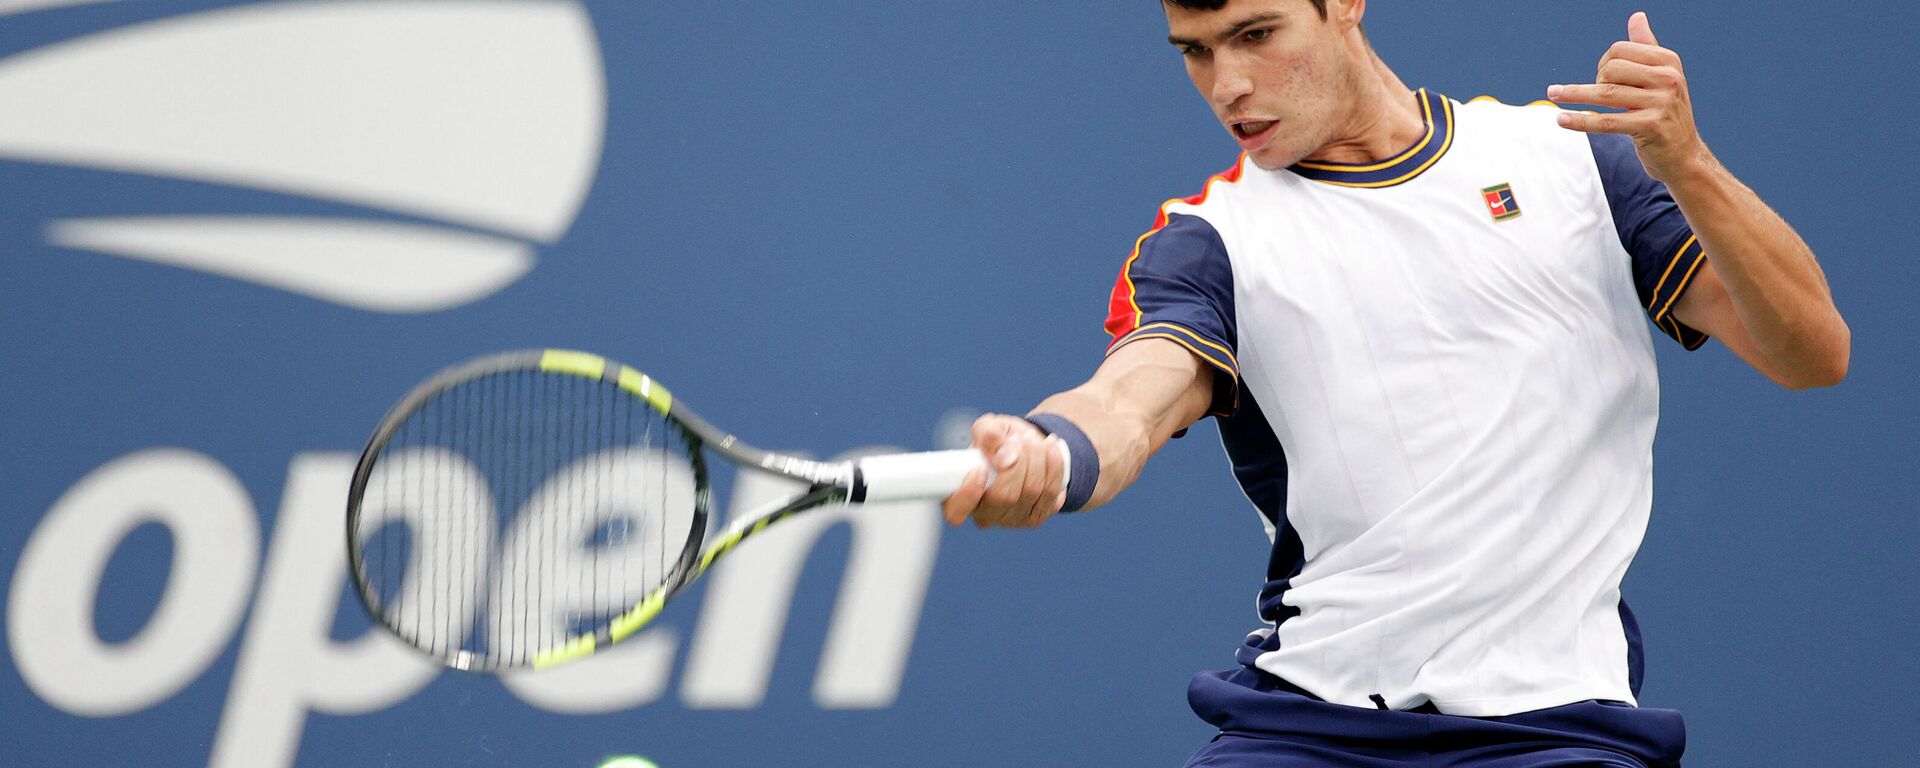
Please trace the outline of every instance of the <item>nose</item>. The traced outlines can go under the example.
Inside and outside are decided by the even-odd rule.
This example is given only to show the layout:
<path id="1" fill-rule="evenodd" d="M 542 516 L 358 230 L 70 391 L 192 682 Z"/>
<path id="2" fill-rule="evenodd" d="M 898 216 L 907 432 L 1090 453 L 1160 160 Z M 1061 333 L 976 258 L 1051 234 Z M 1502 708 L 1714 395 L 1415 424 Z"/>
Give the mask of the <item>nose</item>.
<path id="1" fill-rule="evenodd" d="M 1225 51 L 1216 52 L 1214 64 L 1214 75 L 1210 95 L 1212 101 L 1218 107 L 1227 108 L 1252 91 L 1252 81 L 1246 65 L 1230 53 Z"/>

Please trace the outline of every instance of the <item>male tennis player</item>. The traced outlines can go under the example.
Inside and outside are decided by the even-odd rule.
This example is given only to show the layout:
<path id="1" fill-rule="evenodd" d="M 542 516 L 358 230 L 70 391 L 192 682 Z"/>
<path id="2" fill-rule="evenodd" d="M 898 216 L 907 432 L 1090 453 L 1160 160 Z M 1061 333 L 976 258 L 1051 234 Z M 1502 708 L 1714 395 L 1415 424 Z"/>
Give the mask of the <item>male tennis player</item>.
<path id="1" fill-rule="evenodd" d="M 1811 251 L 1788 225 L 1714 159 L 1696 131 L 1679 56 L 1659 45 L 1643 13 L 1601 58 L 1595 83 L 1548 87 L 1551 100 L 1621 109 L 1603 114 L 1452 100 L 1404 85 L 1372 50 L 1362 31 L 1366 0 L 1163 0 L 1169 29 L 1193 82 L 1245 154 L 1194 197 L 1171 201 L 1125 263 L 1111 298 L 1109 353 L 1088 383 L 1044 400 L 1027 419 L 989 414 L 974 424 L 973 438 L 998 471 L 990 488 L 975 476 L 944 504 L 948 522 L 1023 528 L 1110 500 L 1132 482 L 1154 450 L 1205 415 L 1215 415 L 1236 477 L 1267 523 L 1274 543 L 1259 612 L 1266 622 L 1239 650 L 1240 669 L 1195 677 L 1190 704 L 1221 732 L 1189 766 L 1675 766 L 1685 739 L 1678 712 L 1637 707 L 1639 634 L 1618 587 L 1648 523 L 1658 391 L 1649 323 L 1691 349 L 1714 337 L 1766 376 L 1791 389 L 1835 385 L 1847 372 L 1850 337 Z"/>

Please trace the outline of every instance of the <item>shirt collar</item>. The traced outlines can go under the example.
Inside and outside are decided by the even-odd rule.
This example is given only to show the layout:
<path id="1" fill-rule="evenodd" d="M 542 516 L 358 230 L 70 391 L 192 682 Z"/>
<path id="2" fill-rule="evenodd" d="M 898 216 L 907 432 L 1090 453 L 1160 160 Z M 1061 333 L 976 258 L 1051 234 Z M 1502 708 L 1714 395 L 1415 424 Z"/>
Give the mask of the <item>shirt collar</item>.
<path id="1" fill-rule="evenodd" d="M 1424 88 L 1416 92 L 1426 130 L 1423 136 L 1410 147 L 1388 159 L 1374 163 L 1301 162 L 1289 168 L 1295 173 L 1311 180 L 1342 186 L 1362 188 L 1377 188 L 1394 186 L 1412 180 L 1437 162 L 1451 147 L 1454 130 L 1454 112 L 1451 100 L 1442 95 L 1430 93 Z"/>

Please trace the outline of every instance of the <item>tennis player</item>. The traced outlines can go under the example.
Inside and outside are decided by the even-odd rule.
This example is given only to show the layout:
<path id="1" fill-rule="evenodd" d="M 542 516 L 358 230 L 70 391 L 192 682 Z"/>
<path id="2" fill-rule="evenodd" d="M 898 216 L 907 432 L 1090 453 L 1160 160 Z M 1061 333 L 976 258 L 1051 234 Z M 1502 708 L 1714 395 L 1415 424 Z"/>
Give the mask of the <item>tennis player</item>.
<path id="1" fill-rule="evenodd" d="M 1200 418 L 1214 415 L 1237 480 L 1266 522 L 1273 548 L 1258 606 L 1266 625 L 1245 638 L 1235 670 L 1196 676 L 1189 703 L 1221 732 L 1189 766 L 1672 766 L 1685 747 L 1680 713 L 1637 706 L 1641 658 L 1637 628 L 1618 587 L 1648 524 L 1658 394 L 1651 326 L 1692 350 L 1714 337 L 1768 378 L 1792 389 L 1831 386 L 1845 378 L 1851 337 L 1812 254 L 1796 232 L 1716 161 L 1696 131 L 1680 57 L 1658 43 L 1644 13 L 1603 55 L 1594 83 L 1548 86 L 1550 100 L 1618 109 L 1603 114 L 1456 100 L 1405 85 L 1372 49 L 1362 30 L 1366 0 L 1163 0 L 1170 33 L 1195 86 L 1245 153 L 1193 197 L 1169 201 L 1121 268 L 1105 326 L 1114 337 L 1104 361 L 1086 384 L 1044 400 L 1028 417 L 983 416 L 972 438 L 998 471 L 990 488 L 976 475 L 944 503 L 948 522 L 1021 528 L 1109 501 L 1137 478 L 1149 456 Z"/>

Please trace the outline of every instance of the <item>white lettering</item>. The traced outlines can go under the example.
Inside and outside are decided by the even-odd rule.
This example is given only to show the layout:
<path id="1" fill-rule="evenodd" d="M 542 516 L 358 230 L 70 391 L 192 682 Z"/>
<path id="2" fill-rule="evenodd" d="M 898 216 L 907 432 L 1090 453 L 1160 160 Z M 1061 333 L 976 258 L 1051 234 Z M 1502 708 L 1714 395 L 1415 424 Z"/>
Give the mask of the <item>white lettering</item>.
<path id="1" fill-rule="evenodd" d="M 890 705 L 897 696 L 942 532 L 936 503 L 902 502 L 822 509 L 786 520 L 741 545 L 742 553 L 714 568 L 681 691 L 682 700 L 693 708 L 752 708 L 763 702 L 799 574 L 818 538 L 831 526 L 848 522 L 854 529 L 853 550 L 843 579 L 813 691 L 814 701 L 824 708 L 878 708 Z M 731 514 L 737 515 L 800 492 L 797 482 L 746 471 L 737 482 Z M 893 451 L 867 448 L 839 457 L 838 461 Z"/>
<path id="2" fill-rule="evenodd" d="M 362 496 L 361 521 L 357 523 L 367 584 L 384 592 L 382 613 L 394 631 L 421 647 L 447 653 L 464 647 L 483 598 L 494 535 L 494 505 L 485 479 L 466 457 L 435 446 L 401 450 L 378 463 Z M 430 504 L 437 508 L 429 523 L 420 507 Z M 424 595 L 441 597 L 418 608 L 412 606 Z M 396 469 L 403 471 L 405 482 L 393 483 L 390 479 Z"/>
<path id="3" fill-rule="evenodd" d="M 276 768 L 293 764 L 308 710 L 334 714 L 356 714 L 381 710 L 411 696 L 438 674 L 442 668 L 384 630 L 371 629 L 355 640 L 339 644 L 328 639 L 347 571 L 342 527 L 348 487 L 356 457 L 345 453 L 302 454 L 293 460 L 252 619 L 247 629 L 209 765 L 215 768 Z M 469 467 L 462 474 L 477 482 L 478 474 Z M 481 486 L 472 498 L 483 498 L 486 490 Z"/>
<path id="4" fill-rule="evenodd" d="M 244 487 L 218 461 L 191 451 L 158 447 L 109 462 L 78 482 L 54 505 L 26 545 L 14 575 L 7 617 L 8 640 L 21 676 L 38 696 L 66 711 L 92 717 L 138 712 L 176 694 L 215 661 L 243 615 L 256 570 L 262 574 L 210 760 L 212 768 L 279 768 L 293 764 L 309 712 L 356 715 L 396 705 L 429 683 L 442 668 L 382 629 L 336 643 L 329 635 L 339 604 L 347 569 L 340 523 L 355 456 L 344 453 L 304 453 L 293 460 L 264 567 L 260 566 L 260 524 Z M 898 694 L 941 533 L 936 504 L 919 502 L 817 510 L 785 522 L 747 542 L 754 555 L 731 558 L 711 575 L 680 698 L 696 709 L 751 708 L 763 702 L 799 574 L 819 537 L 834 524 L 850 523 L 855 538 L 813 687 L 813 700 L 824 708 L 885 708 Z M 597 546 L 617 554 L 635 546 L 680 546 L 646 531 L 684 528 L 692 483 L 689 468 L 656 454 L 585 462 L 549 482 L 504 536 L 505 568 L 550 546 Z M 404 575 L 391 600 L 413 589 L 486 591 L 490 577 L 503 611 L 526 607 L 553 627 L 606 605 L 486 571 L 484 561 L 452 563 L 445 535 L 492 538 L 485 480 L 467 463 L 442 455 L 436 463 L 477 502 L 449 531 L 422 531 L 406 498 L 362 510 L 371 520 L 410 526 Z M 504 675 L 505 687 L 534 706 L 560 713 L 606 713 L 657 702 L 670 682 L 680 638 L 668 627 L 654 627 L 591 659 L 537 673 Z M 167 526 L 175 542 L 172 569 L 155 614 L 132 640 L 109 645 L 95 634 L 91 616 L 105 565 L 130 531 L 149 521 Z M 592 527 L 555 534 L 541 523 L 556 509 L 558 488 L 583 471 L 604 479 Z M 735 516 L 800 491 L 792 482 L 748 470 L 737 480 L 731 511 Z M 668 477 L 665 495 L 648 501 L 604 478 L 618 475 Z M 462 643 L 474 622 L 467 616 L 400 627 Z M 548 586 L 585 583 L 593 573 L 554 574 Z M 385 500 L 376 476 L 369 499 Z M 486 546 L 461 548 L 483 557 Z M 628 589 L 613 602 L 631 602 Z"/>
<path id="5" fill-rule="evenodd" d="M 33 691 L 50 704 L 71 713 L 97 717 L 119 715 L 144 709 L 177 693 L 216 659 L 239 621 L 258 562 L 259 522 L 244 487 L 225 467 L 207 456 L 183 449 L 157 448 L 133 453 L 103 465 L 75 484 L 49 511 L 22 552 L 11 590 L 7 620 L 8 640 L 21 676 Z M 134 638 L 112 646 L 102 642 L 93 627 L 93 607 L 107 561 L 130 531 L 149 521 L 167 526 L 173 539 L 173 561 L 164 592 L 151 619 Z"/>
<path id="6" fill-rule="evenodd" d="M 575 616 L 603 617 L 629 608 L 665 579 L 666 573 L 644 567 L 644 562 L 673 562 L 686 546 L 694 505 L 695 481 L 686 460 L 656 451 L 622 451 L 588 456 L 546 481 L 518 514 L 496 575 L 496 653 L 519 650 L 501 646 L 533 640 L 548 646 L 567 636 Z M 667 688 L 678 638 L 667 628 L 648 628 L 608 651 L 554 669 L 505 675 L 502 682 L 521 699 L 549 711 L 579 714 L 621 711 L 655 701 Z M 581 564 L 573 572 L 557 573 L 524 566 L 533 562 Z M 590 492 L 592 509 L 577 509 L 577 491 Z M 574 552 L 590 546 L 598 547 L 594 559 L 578 557 Z M 522 618 L 530 616 L 537 626 L 530 634 Z"/>

